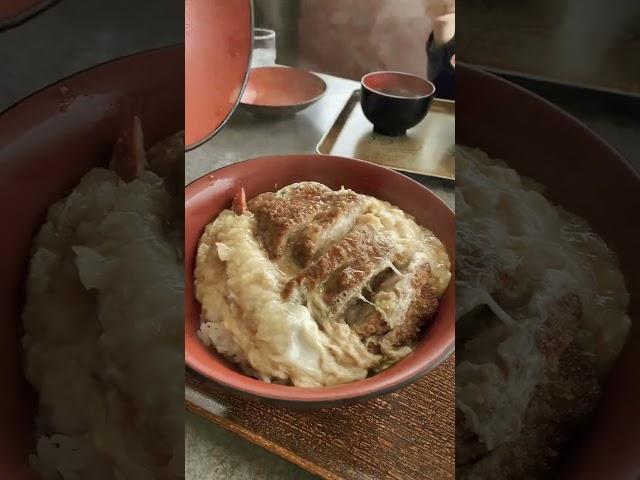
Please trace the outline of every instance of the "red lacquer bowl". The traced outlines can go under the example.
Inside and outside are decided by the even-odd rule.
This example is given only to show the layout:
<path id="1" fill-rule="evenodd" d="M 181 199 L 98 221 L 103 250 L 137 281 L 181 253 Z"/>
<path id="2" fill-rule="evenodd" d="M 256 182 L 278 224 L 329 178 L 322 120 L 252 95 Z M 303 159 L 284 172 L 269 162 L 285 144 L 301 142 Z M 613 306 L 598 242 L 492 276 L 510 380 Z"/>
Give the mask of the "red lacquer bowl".
<path id="1" fill-rule="evenodd" d="M 502 159 L 519 172 L 543 184 L 550 199 L 587 219 L 617 255 L 631 295 L 629 314 L 634 323 L 622 354 L 608 379 L 597 415 L 585 437 L 579 440 L 575 456 L 570 466 L 570 478 L 585 480 L 638 478 L 640 474 L 640 414 L 640 385 L 638 370 L 640 359 L 640 224 L 637 218 L 640 211 L 640 177 L 620 155 L 584 125 L 548 102 L 509 82 L 461 63 L 456 70 L 457 111 L 456 143 L 480 148 L 493 157 Z"/>
<path id="2" fill-rule="evenodd" d="M 191 149 L 207 141 L 222 127 L 237 106 L 245 85 L 251 60 L 253 21 L 251 0 L 185 0 L 185 44 L 184 73 L 186 82 L 185 99 L 185 144 L 187 149 Z"/>
<path id="3" fill-rule="evenodd" d="M 139 115 L 144 126 L 145 142 L 149 145 L 183 128 L 184 106 L 183 45 L 146 52 L 117 60 L 89 69 L 41 90 L 0 114 L 0 221 L 3 227 L 0 242 L 0 391 L 0 479 L 23 480 L 35 478 L 28 468 L 28 456 L 35 448 L 33 431 L 35 407 L 35 397 L 24 377 L 21 351 L 23 290 L 32 239 L 44 220 L 45 212 L 52 203 L 67 193 L 87 170 L 95 166 L 106 166 L 114 144 L 126 120 L 134 113 Z"/>
<path id="4" fill-rule="evenodd" d="M 267 115 L 289 115 L 307 108 L 321 98 L 326 91 L 326 83 L 318 76 L 310 72 L 295 68 L 274 66 L 276 67 L 262 67 L 251 69 L 248 82 L 241 100 L 241 105 L 244 109 L 255 113 Z"/>
<path id="5" fill-rule="evenodd" d="M 359 193 L 371 195 L 395 204 L 416 217 L 417 222 L 432 230 L 444 242 L 453 264 L 455 239 L 454 214 L 439 198 L 422 185 L 399 173 L 368 162 L 333 156 L 309 155 L 285 155 L 258 158 L 232 165 L 206 175 L 187 186 L 185 194 L 185 215 L 186 219 L 185 250 L 186 293 L 185 298 L 185 361 L 188 366 L 234 392 L 253 398 L 290 406 L 331 406 L 381 395 L 406 385 L 438 366 L 453 351 L 455 342 L 454 279 L 445 293 L 435 320 L 425 330 L 422 341 L 412 354 L 389 369 L 367 379 L 344 385 L 319 388 L 307 388 L 269 384 L 245 375 L 210 348 L 205 347 L 196 335 L 200 322 L 200 307 L 194 296 L 193 281 L 196 248 L 204 228 L 223 210 L 229 208 L 233 197 L 240 187 L 244 188 L 248 198 L 300 181 L 319 181 L 334 189 L 344 186 Z"/>

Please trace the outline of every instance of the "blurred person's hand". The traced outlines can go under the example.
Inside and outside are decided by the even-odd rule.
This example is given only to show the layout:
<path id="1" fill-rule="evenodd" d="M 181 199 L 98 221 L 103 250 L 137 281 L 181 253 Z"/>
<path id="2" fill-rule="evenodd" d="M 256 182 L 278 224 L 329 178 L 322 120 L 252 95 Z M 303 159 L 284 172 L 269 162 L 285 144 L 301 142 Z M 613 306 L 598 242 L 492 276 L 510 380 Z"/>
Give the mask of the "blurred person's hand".
<path id="1" fill-rule="evenodd" d="M 427 42 L 427 52 L 428 62 L 427 77 L 435 84 L 437 94 L 440 98 L 455 99 L 454 64 L 451 62 L 455 54 L 455 11 L 439 15 L 431 19 L 431 33 Z"/>
<path id="2" fill-rule="evenodd" d="M 432 29 L 435 43 L 440 44 L 444 44 L 450 41 L 455 35 L 455 13 L 451 13 L 443 15 L 437 17 L 432 20 Z"/>

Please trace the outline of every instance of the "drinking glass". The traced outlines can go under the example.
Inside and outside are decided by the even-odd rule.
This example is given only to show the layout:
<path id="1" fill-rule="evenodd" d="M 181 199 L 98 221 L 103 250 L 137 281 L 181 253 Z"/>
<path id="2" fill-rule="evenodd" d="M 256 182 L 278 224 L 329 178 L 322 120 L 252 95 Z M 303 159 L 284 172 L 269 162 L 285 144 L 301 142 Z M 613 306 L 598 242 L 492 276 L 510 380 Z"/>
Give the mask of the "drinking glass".
<path id="1" fill-rule="evenodd" d="M 276 59 L 276 32 L 273 30 L 262 28 L 255 28 L 253 32 L 253 47 L 251 67 L 254 68 L 258 67 L 275 65 Z"/>

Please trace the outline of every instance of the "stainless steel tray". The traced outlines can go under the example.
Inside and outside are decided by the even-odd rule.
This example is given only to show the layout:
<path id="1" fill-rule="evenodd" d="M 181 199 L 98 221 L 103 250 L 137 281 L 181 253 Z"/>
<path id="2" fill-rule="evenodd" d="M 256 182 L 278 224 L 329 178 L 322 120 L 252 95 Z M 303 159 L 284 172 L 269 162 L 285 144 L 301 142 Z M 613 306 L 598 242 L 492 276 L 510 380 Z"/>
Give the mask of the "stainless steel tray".
<path id="1" fill-rule="evenodd" d="M 455 180 L 455 101 L 434 99 L 429 112 L 424 120 L 401 137 L 389 137 L 373 132 L 372 125 L 365 117 L 360 105 L 360 90 L 355 90 L 351 95 L 330 129 L 324 134 L 316 148 L 317 153 L 352 157 L 383 165 L 396 170 L 450 180 Z"/>

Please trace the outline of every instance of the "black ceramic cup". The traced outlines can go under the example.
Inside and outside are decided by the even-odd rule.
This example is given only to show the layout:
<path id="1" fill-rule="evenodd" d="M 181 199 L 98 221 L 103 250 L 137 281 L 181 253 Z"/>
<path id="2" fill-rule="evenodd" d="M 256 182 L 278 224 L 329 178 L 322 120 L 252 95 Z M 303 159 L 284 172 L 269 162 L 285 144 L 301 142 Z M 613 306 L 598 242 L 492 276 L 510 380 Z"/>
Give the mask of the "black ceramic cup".
<path id="1" fill-rule="evenodd" d="M 400 72 L 380 71 L 364 75 L 361 80 L 361 105 L 366 118 L 373 124 L 375 132 L 389 136 L 400 136 L 405 134 L 406 130 L 416 125 L 424 119 L 431 105 L 435 91 L 435 86 L 429 81 L 414 75 Z"/>

